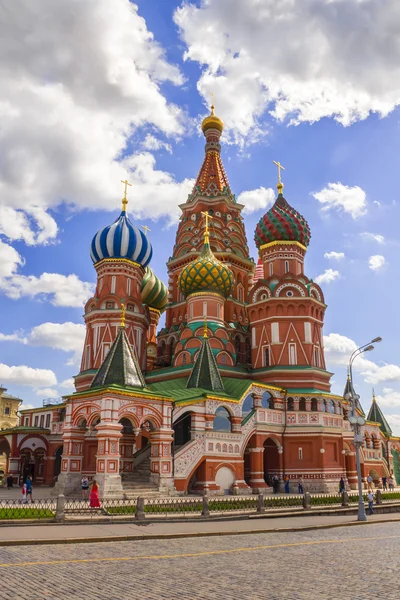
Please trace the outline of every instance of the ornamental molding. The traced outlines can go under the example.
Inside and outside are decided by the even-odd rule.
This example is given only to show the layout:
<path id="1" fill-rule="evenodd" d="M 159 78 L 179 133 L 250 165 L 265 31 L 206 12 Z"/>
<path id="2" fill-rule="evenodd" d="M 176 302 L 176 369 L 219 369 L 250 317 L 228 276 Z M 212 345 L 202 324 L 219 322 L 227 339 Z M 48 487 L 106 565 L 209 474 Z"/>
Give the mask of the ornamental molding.
<path id="1" fill-rule="evenodd" d="M 310 296 L 312 291 L 314 291 L 317 296 L 318 301 L 321 302 L 322 302 L 322 297 L 318 289 L 317 289 L 314 285 L 310 286 Z"/>
<path id="2" fill-rule="evenodd" d="M 253 295 L 252 302 L 256 302 L 263 299 L 259 298 L 261 299 L 257 300 L 257 296 L 258 296 L 263 293 L 266 293 L 268 297 L 269 298 L 273 297 L 269 288 L 265 286 L 261 286 L 263 287 L 260 287 L 255 291 Z"/>
<path id="3" fill-rule="evenodd" d="M 182 478 L 188 477 L 198 460 L 205 452 L 206 445 L 205 444 L 205 438 L 204 434 L 195 434 L 195 437 L 189 445 L 185 447 L 181 453 L 178 452 L 175 456 L 174 467 L 175 476 Z"/>
<path id="4" fill-rule="evenodd" d="M 305 298 L 306 294 L 304 290 L 299 284 L 289 282 L 287 283 L 281 284 L 275 291 L 275 297 L 278 297 L 280 292 L 284 289 L 287 288 L 293 288 L 297 289 L 300 293 L 301 296 Z"/>

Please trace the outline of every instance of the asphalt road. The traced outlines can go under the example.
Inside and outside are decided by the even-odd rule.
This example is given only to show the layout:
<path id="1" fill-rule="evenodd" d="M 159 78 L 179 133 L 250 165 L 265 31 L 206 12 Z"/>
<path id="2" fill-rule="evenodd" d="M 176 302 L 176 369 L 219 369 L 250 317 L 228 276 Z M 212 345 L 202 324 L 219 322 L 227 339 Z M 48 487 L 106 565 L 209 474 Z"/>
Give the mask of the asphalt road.
<path id="1" fill-rule="evenodd" d="M 289 533 L 276 533 L 174 540 L 158 540 L 131 542 L 4 547 L 0 548 L 0 597 L 4 600 L 123 600 L 169 600 L 181 598 L 193 600 L 256 600 L 261 599 L 310 600 L 371 600 L 379 597 L 388 600 L 400 600 L 398 572 L 400 544 L 400 522 L 365 526 Z"/>

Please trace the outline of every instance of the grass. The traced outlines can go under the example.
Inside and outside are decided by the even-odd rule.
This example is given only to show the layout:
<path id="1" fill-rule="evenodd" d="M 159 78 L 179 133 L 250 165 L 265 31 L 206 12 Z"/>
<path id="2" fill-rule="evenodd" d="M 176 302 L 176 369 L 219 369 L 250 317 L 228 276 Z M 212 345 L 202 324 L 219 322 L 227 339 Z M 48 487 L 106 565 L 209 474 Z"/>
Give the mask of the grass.
<path id="1" fill-rule="evenodd" d="M 51 518 L 55 516 L 55 512 L 49 509 L 41 508 L 24 508 L 0 508 L 0 520 L 13 519 L 34 519 Z"/>

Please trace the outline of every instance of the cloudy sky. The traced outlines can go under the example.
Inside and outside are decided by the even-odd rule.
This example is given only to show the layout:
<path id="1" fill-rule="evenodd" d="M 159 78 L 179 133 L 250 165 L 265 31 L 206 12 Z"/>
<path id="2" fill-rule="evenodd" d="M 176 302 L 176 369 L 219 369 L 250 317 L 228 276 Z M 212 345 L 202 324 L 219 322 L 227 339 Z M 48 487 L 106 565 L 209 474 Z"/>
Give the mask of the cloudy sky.
<path id="1" fill-rule="evenodd" d="M 217 112 L 225 122 L 223 158 L 232 189 L 244 204 L 248 239 L 255 258 L 253 231 L 258 220 L 273 201 L 276 172 L 272 159 L 284 164 L 285 197 L 308 219 L 313 234 L 306 261 L 306 273 L 323 286 L 327 303 L 325 349 L 328 369 L 333 372 L 333 392 L 342 393 L 345 381 L 345 366 L 353 349 L 379 335 L 384 338 L 374 351 L 355 362 L 355 383 L 365 409 L 369 407 L 373 387 L 396 433 L 400 435 L 400 372 L 398 302 L 400 213 L 397 176 L 400 151 L 400 3 L 396 0 L 143 0 L 16 0 L 0 6 L 0 293 L 0 383 L 28 405 L 40 405 L 43 399 L 71 392 L 72 376 L 78 372 L 83 333 L 82 308 L 93 288 L 96 276 L 89 255 L 90 240 L 99 228 L 114 221 L 120 208 L 121 178 L 131 180 L 129 211 L 138 225 L 148 224 L 154 250 L 153 269 L 165 279 L 165 263 L 173 244 L 180 203 L 185 200 L 202 162 L 204 142 L 199 127 L 214 92 Z"/>

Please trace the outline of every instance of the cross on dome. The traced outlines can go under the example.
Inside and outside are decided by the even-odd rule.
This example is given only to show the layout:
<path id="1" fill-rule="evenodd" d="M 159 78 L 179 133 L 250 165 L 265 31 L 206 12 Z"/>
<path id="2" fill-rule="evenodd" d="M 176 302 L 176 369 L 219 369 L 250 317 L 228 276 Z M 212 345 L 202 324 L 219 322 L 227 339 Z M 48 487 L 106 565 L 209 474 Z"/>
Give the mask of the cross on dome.
<path id="1" fill-rule="evenodd" d="M 127 188 L 128 186 L 132 186 L 132 185 L 127 179 L 125 180 L 121 180 L 121 183 L 123 183 L 125 187 L 124 190 L 124 196 L 122 200 L 122 211 L 126 211 L 126 206 L 128 202 L 127 193 Z"/>
<path id="2" fill-rule="evenodd" d="M 278 172 L 278 182 L 277 187 L 279 194 L 282 194 L 283 189 L 283 185 L 281 179 L 281 169 L 284 170 L 286 169 L 281 165 L 282 164 L 278 161 L 274 161 L 273 159 L 273 163 L 277 166 Z"/>

